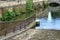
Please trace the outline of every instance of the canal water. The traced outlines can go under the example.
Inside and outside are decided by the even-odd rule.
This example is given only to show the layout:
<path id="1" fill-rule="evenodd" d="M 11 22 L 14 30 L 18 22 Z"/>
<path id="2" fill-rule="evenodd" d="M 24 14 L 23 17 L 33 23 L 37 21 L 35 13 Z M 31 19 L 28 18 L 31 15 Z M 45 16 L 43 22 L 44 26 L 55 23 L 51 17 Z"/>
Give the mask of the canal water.
<path id="1" fill-rule="evenodd" d="M 56 30 L 60 30 L 60 18 L 52 19 L 51 12 L 49 12 L 48 15 L 47 19 L 43 18 L 41 18 L 35 20 L 40 22 L 40 26 L 36 27 L 36 29 L 45 29 Z"/>

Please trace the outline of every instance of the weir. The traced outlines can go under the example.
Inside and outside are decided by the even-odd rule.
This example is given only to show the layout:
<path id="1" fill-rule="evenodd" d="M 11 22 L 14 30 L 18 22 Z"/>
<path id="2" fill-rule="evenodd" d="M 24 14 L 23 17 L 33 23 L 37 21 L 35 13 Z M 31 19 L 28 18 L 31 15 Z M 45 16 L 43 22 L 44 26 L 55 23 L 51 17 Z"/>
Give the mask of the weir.
<path id="1" fill-rule="evenodd" d="M 60 18 L 53 19 L 50 11 L 48 13 L 48 17 L 46 18 L 40 18 L 35 20 L 39 20 L 40 24 L 41 25 L 35 28 L 37 29 L 47 29 L 56 30 L 60 30 Z"/>

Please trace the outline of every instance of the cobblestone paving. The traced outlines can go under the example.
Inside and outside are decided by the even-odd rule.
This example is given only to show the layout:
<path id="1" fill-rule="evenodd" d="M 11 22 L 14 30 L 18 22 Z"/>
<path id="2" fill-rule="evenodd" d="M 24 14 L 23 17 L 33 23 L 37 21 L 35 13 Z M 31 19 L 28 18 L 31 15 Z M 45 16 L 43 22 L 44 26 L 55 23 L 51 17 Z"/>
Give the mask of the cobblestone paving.
<path id="1" fill-rule="evenodd" d="M 60 31 L 47 30 L 41 30 L 31 29 L 26 32 L 16 36 L 16 37 L 13 37 L 14 40 L 56 40 L 60 40 Z M 18 36 L 19 37 L 17 37 L 17 36 Z M 14 39 L 14 38 L 15 38 L 16 39 Z"/>
<path id="2" fill-rule="evenodd" d="M 60 31 L 56 31 L 44 30 L 37 30 L 36 32 L 38 33 L 35 33 L 35 34 L 31 36 L 32 37 L 27 40 L 60 40 Z"/>

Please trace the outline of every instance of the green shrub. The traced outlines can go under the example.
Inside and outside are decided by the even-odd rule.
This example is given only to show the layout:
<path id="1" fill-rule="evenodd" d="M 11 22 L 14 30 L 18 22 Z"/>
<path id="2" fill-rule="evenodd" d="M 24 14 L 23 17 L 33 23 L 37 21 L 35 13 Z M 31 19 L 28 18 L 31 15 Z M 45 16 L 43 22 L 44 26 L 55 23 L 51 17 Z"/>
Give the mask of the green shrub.
<path id="1" fill-rule="evenodd" d="M 26 0 L 26 9 L 27 13 L 33 13 L 33 0 Z"/>
<path id="2" fill-rule="evenodd" d="M 2 16 L 1 20 L 4 21 L 10 21 L 11 20 L 16 16 L 15 13 L 8 10 L 7 10 L 5 14 L 3 15 Z"/>

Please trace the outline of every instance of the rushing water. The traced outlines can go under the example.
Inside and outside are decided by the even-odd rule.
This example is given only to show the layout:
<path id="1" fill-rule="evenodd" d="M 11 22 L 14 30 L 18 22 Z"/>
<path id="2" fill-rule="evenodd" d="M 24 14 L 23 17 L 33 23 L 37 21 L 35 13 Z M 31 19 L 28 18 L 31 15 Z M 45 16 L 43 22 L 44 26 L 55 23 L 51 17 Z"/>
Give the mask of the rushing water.
<path id="1" fill-rule="evenodd" d="M 52 21 L 51 11 L 50 13 L 49 11 L 47 21 L 50 22 Z"/>
<path id="2" fill-rule="evenodd" d="M 36 20 L 40 22 L 40 26 L 35 28 L 38 29 L 49 29 L 56 30 L 60 30 L 60 18 L 52 19 L 51 12 L 48 13 L 48 18 L 47 19 L 43 18 L 39 19 Z"/>

